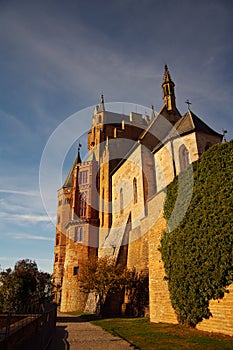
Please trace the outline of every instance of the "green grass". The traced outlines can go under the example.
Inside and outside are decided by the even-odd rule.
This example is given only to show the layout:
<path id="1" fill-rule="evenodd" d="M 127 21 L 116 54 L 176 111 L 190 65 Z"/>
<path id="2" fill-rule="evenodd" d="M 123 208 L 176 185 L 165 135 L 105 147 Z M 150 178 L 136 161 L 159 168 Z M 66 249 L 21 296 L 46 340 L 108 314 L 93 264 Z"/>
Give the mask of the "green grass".
<path id="1" fill-rule="evenodd" d="M 160 324 L 150 323 L 148 319 L 142 318 L 112 318 L 110 319 L 101 319 L 92 321 L 93 324 L 100 326 L 109 332 L 126 340 L 133 345 L 132 348 L 143 350 L 170 350 L 193 349 L 198 350 L 202 349 L 209 350 L 229 350 L 233 349 L 233 339 L 232 337 L 204 332 L 178 325 L 158 323 Z"/>

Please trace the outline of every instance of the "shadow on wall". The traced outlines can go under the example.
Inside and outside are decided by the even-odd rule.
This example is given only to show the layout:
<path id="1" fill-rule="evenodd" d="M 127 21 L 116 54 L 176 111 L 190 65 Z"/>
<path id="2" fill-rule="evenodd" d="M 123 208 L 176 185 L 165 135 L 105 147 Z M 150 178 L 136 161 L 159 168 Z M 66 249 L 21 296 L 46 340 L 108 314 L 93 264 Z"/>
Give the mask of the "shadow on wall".
<path id="1" fill-rule="evenodd" d="M 139 273 L 134 270 L 132 273 L 130 281 L 126 289 L 110 295 L 108 295 L 105 302 L 103 315 L 104 317 L 117 316 L 123 315 L 133 317 L 145 317 L 149 316 L 149 277 L 148 272 L 143 271 Z"/>
<path id="2" fill-rule="evenodd" d="M 133 276 L 132 281 L 126 292 L 127 297 L 128 301 L 126 305 L 126 309 L 125 313 L 127 316 L 142 317 L 148 316 L 149 312 L 149 277 L 148 272 L 142 272 L 138 273 L 135 271 L 133 271 Z"/>

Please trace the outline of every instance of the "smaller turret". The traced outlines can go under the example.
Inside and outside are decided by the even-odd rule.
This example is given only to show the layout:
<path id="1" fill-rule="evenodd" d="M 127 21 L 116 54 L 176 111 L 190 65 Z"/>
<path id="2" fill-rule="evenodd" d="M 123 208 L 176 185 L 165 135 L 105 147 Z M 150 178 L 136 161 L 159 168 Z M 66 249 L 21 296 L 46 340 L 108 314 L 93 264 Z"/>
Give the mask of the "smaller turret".
<path id="1" fill-rule="evenodd" d="M 94 114 L 101 113 L 99 112 L 104 112 L 105 110 L 104 100 L 104 96 L 105 95 L 101 94 L 99 105 L 96 105 L 95 109 L 94 110 Z"/>
<path id="2" fill-rule="evenodd" d="M 102 112 L 105 111 L 104 100 L 104 96 L 105 95 L 101 94 L 100 102 L 99 105 L 98 112 Z"/>
<path id="3" fill-rule="evenodd" d="M 175 85 L 171 78 L 169 70 L 167 65 L 165 65 L 164 77 L 162 85 L 163 93 L 163 97 L 164 103 L 168 111 L 174 111 L 176 110 L 176 106 L 174 89 Z"/>

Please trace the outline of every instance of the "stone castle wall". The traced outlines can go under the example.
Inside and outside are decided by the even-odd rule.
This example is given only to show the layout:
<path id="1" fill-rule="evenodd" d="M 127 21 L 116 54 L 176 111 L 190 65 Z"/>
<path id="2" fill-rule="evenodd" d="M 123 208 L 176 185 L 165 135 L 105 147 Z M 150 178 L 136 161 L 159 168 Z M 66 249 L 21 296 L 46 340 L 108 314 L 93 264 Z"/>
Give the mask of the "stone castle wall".
<path id="1" fill-rule="evenodd" d="M 165 273 L 164 266 L 161 255 L 158 249 L 160 246 L 160 242 L 163 231 L 166 226 L 166 221 L 163 216 L 161 205 L 165 198 L 165 193 L 161 192 L 152 199 L 149 204 L 149 211 L 157 212 L 157 218 L 155 223 L 151 225 L 149 232 L 149 271 L 150 309 L 150 318 L 151 322 L 163 322 L 176 324 L 177 320 L 176 315 L 171 303 L 169 290 L 167 281 L 164 280 Z M 212 315 L 209 319 L 205 319 L 196 326 L 196 329 L 211 332 L 217 332 L 233 336 L 233 283 L 226 289 L 230 292 L 225 294 L 224 299 L 215 300 L 211 300 L 209 305 Z"/>
<path id="2" fill-rule="evenodd" d="M 211 332 L 216 332 L 225 334 L 233 336 L 233 283 L 226 289 L 230 292 L 225 294 L 224 298 L 219 300 L 210 300 L 210 310 L 213 316 L 206 320 L 204 320 L 199 324 L 195 327 L 200 330 Z"/>

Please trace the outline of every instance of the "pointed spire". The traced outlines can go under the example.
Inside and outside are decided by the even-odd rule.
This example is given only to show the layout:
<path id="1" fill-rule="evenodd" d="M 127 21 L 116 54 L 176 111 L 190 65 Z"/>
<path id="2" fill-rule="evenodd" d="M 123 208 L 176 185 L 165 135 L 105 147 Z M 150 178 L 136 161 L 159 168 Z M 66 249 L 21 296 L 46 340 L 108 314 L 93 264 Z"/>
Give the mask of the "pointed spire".
<path id="1" fill-rule="evenodd" d="M 80 152 L 80 148 L 83 146 L 79 143 L 78 148 L 78 154 L 76 160 L 77 158 L 77 164 L 80 163 L 82 163 Z"/>
<path id="2" fill-rule="evenodd" d="M 102 92 L 100 99 L 99 108 L 98 107 L 98 112 L 102 112 L 105 111 L 104 100 L 104 96 Z"/>
<path id="3" fill-rule="evenodd" d="M 155 117 L 154 105 L 152 105 L 151 108 L 151 119 L 152 121 Z"/>
<path id="4" fill-rule="evenodd" d="M 168 111 L 174 111 L 176 110 L 175 95 L 174 89 L 175 85 L 171 78 L 169 70 L 167 65 L 165 65 L 164 76 L 162 85 L 163 93 L 163 97 L 164 103 Z"/>
<path id="5" fill-rule="evenodd" d="M 80 149 L 82 146 L 79 142 L 78 147 L 78 152 L 70 170 L 68 174 L 64 183 L 63 188 L 72 187 L 72 183 L 73 173 L 76 166 L 78 164 L 82 162 L 80 154 Z"/>
<path id="6" fill-rule="evenodd" d="M 171 75 L 170 77 L 170 72 L 169 72 L 167 64 L 165 64 L 164 69 L 164 78 L 163 83 L 165 83 L 172 82 Z"/>

